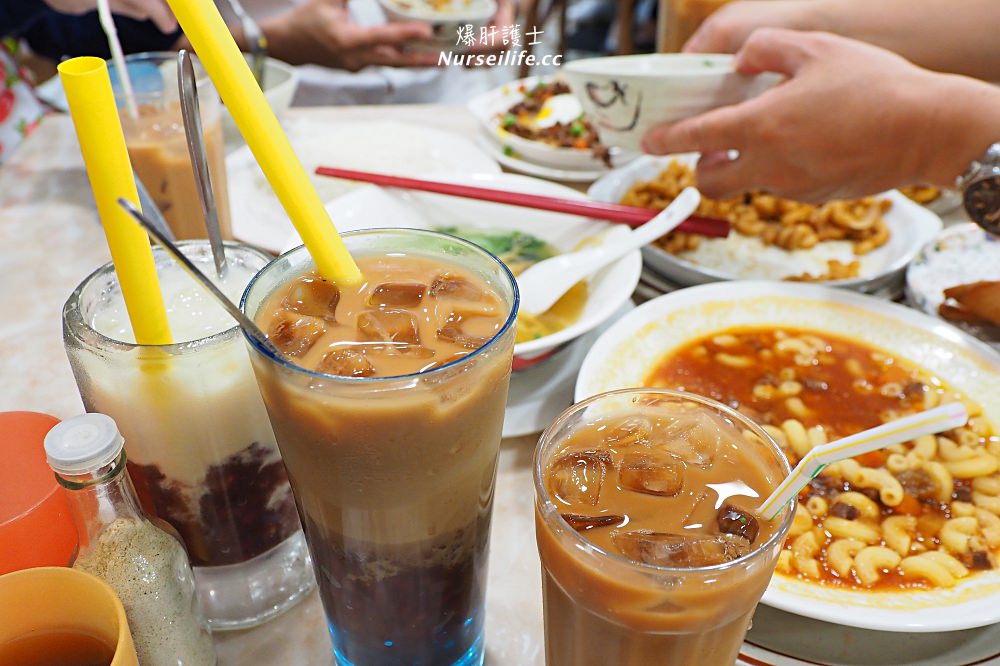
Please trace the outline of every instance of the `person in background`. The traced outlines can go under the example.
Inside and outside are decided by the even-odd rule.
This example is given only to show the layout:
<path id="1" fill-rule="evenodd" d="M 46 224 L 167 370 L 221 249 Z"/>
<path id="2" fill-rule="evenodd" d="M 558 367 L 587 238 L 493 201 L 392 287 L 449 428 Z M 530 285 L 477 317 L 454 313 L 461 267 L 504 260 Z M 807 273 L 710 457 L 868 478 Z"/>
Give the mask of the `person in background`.
<path id="1" fill-rule="evenodd" d="M 12 151 L 39 123 L 45 112 L 45 108 L 34 94 L 30 74 L 20 66 L 17 57 L 18 39 L 41 23 L 65 21 L 67 25 L 78 25 L 83 18 L 79 14 L 92 12 L 97 5 L 94 0 L 3 0 L 0 3 L 0 87 L 0 163 L 6 160 Z M 163 0 L 110 0 L 112 10 L 141 21 L 151 21 L 159 30 L 176 31 L 176 22 Z"/>
<path id="2" fill-rule="evenodd" d="M 347 0 L 306 0 L 278 13 L 267 15 L 258 22 L 267 40 L 269 54 L 290 64 L 299 65 L 310 64 L 356 72 L 368 66 L 415 67 L 436 65 L 438 54 L 407 50 L 406 46 L 430 40 L 432 33 L 429 24 L 416 22 L 387 23 L 375 25 L 362 25 L 356 22 L 349 11 Z M 230 23 L 241 49 L 250 50 L 241 29 Z"/>
<path id="3" fill-rule="evenodd" d="M 0 0 L 0 34 L 6 37 L 23 38 L 34 53 L 56 62 L 65 57 L 88 55 L 110 58 L 110 51 L 96 11 L 96 0 Z M 179 39 L 180 31 L 176 21 L 165 0 L 110 0 L 109 5 L 115 16 L 120 38 L 125 52 L 167 50 Z"/>
<path id="4" fill-rule="evenodd" d="M 388 23 L 375 0 L 243 0 L 243 5 L 260 26 L 268 41 L 269 55 L 301 67 L 299 90 L 295 100 L 296 105 L 435 102 L 448 101 L 465 103 L 476 94 L 513 78 L 510 74 L 498 75 L 498 81 L 488 73 L 463 71 L 462 67 L 437 67 L 439 49 L 426 49 L 431 33 L 430 26 L 420 22 Z M 498 0 L 498 11 L 490 22 L 499 29 L 515 23 L 515 0 Z M 250 50 L 237 21 L 227 16 L 231 30 L 243 50 Z M 486 53 L 502 50 L 500 42 L 493 44 L 478 44 L 473 50 Z M 217 0 L 221 10 L 226 10 L 226 0 Z"/>
<path id="5" fill-rule="evenodd" d="M 899 14 L 892 11 L 895 0 L 867 4 L 853 0 L 774 0 L 766 2 L 740 2 L 722 9 L 705 23 L 684 48 L 696 52 L 736 50 L 736 70 L 747 75 L 773 71 L 786 77 L 786 81 L 751 100 L 653 129 L 644 139 L 644 149 L 655 154 L 701 151 L 697 177 L 704 193 L 715 198 L 758 188 L 805 201 L 858 197 L 902 185 L 925 184 L 947 187 L 1000 136 L 1000 89 L 972 76 L 1000 76 L 1000 46 L 992 39 L 989 16 L 1000 16 L 1000 4 L 970 0 L 946 5 L 937 0 L 909 4 Z M 834 27 L 865 42 L 828 33 L 761 27 L 770 21 L 795 28 Z M 924 66 L 918 66 L 894 51 L 902 52 Z M 851 6 L 858 14 L 847 20 Z"/>
<path id="6" fill-rule="evenodd" d="M 471 96 L 466 74 L 457 71 L 443 72 L 437 66 L 438 52 L 417 49 L 431 38 L 430 26 L 424 23 L 387 23 L 374 0 L 244 0 L 243 4 L 260 25 L 268 41 L 269 55 L 294 65 L 304 65 L 297 104 L 318 104 L 437 101 L 446 95 L 447 89 L 459 90 Z M 18 31 L 34 52 L 53 60 L 79 55 L 111 56 L 96 13 L 79 16 L 40 12 Z M 115 17 L 124 53 L 173 50 L 190 47 L 167 8 L 166 19 L 149 9 Z M 226 0 L 216 1 L 242 50 L 250 50 L 241 28 Z M 493 21 L 497 27 L 514 23 L 514 0 L 498 0 L 498 11 Z M 115 0 L 119 5 L 165 4 L 164 0 Z M 88 0 L 53 0 L 63 4 L 85 6 Z M 480 51 L 500 50 L 490 45 L 480 45 Z M 19 4 L 22 0 L 0 0 L 0 4 Z M 352 74 L 367 68 L 362 76 Z"/>
<path id="7" fill-rule="evenodd" d="M 86 14 L 96 10 L 96 0 L 1 0 L 0 4 L 0 35 L 7 36 L 17 33 L 38 18 L 53 13 L 72 16 Z M 109 6 L 114 14 L 118 14 L 139 20 L 150 20 L 164 33 L 171 32 L 176 29 L 177 24 L 165 0 L 109 0 Z"/>

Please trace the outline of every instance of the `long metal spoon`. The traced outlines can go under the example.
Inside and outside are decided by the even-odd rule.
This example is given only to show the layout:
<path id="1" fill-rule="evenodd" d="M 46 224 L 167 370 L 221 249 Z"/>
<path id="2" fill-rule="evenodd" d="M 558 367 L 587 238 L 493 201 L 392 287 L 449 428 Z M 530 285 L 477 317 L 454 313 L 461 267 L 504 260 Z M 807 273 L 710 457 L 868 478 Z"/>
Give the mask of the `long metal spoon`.
<path id="1" fill-rule="evenodd" d="M 217 273 L 220 278 L 224 277 L 227 267 L 218 214 L 201 123 L 196 80 L 192 59 L 189 52 L 182 49 L 177 55 L 178 73 L 178 85 L 180 93 L 182 115 L 188 149 L 198 190 L 198 194 L 207 228 L 208 237 L 214 260 Z"/>
<path id="2" fill-rule="evenodd" d="M 155 224 L 138 210 L 132 202 L 124 198 L 118 198 L 117 202 L 147 233 L 173 257 L 188 274 L 208 290 L 245 331 L 278 358 L 287 359 L 285 355 L 277 349 L 262 330 L 248 317 L 202 272 L 169 240 L 158 230 Z"/>
<path id="3" fill-rule="evenodd" d="M 134 178 L 141 208 L 149 217 L 151 221 L 162 234 L 171 241 L 175 240 L 173 233 L 160 210 L 137 174 L 133 171 Z"/>

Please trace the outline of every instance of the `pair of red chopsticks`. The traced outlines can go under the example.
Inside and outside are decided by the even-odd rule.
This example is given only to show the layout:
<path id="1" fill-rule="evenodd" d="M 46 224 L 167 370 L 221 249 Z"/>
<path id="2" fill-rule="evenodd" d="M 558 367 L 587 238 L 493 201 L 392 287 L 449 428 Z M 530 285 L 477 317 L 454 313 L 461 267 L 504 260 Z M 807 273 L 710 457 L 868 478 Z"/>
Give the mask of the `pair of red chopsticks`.
<path id="1" fill-rule="evenodd" d="M 637 207 L 587 200 L 577 200 L 448 183 L 344 169 L 320 166 L 315 170 L 318 175 L 327 176 L 375 184 L 388 187 L 395 187 L 474 199 L 577 215 L 626 224 L 633 227 L 640 226 L 656 215 L 659 211 Z M 679 226 L 676 230 L 711 237 L 727 237 L 731 226 L 728 220 L 698 216 L 691 216 Z"/>

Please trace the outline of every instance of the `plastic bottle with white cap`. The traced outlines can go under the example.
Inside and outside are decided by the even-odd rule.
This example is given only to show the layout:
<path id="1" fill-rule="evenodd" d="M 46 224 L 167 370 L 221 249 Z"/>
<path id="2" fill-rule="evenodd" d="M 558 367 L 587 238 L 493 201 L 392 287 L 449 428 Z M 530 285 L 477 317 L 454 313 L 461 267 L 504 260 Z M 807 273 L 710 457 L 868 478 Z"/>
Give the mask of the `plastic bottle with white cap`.
<path id="1" fill-rule="evenodd" d="M 114 420 L 104 414 L 90 413 L 67 419 L 53 427 L 46 436 L 44 446 L 48 462 L 61 486 L 65 489 L 79 534 L 80 549 L 72 566 L 103 578 L 118 594 L 124 606 L 140 663 L 144 666 L 210 666 L 217 661 L 212 640 L 199 608 L 192 571 L 184 547 L 178 538 L 154 524 L 142 510 L 126 469 L 124 441 Z"/>

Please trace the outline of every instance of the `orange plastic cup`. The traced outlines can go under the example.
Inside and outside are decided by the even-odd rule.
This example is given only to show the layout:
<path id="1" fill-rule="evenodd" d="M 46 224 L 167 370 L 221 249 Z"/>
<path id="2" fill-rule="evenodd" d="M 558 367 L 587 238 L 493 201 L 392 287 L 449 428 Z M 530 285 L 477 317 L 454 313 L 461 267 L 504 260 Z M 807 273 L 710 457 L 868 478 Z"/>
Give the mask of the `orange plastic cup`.
<path id="1" fill-rule="evenodd" d="M 68 566 L 76 551 L 79 540 L 64 490 L 58 486 L 54 474 L 47 464 L 43 446 L 44 437 L 59 420 L 51 416 L 30 412 L 0 412 L 0 454 L 6 462 L 0 466 L 0 542 L 0 575 L 26 568 L 42 566 Z"/>
<path id="2" fill-rule="evenodd" d="M 84 663 L 94 663 L 90 659 L 99 658 L 110 666 L 139 666 L 123 606 L 113 589 L 98 577 L 81 571 L 60 567 L 41 567 L 0 575 L 0 664 L 14 663 L 24 666 L 66 666 Z M 93 641 L 99 641 L 96 649 Z"/>

